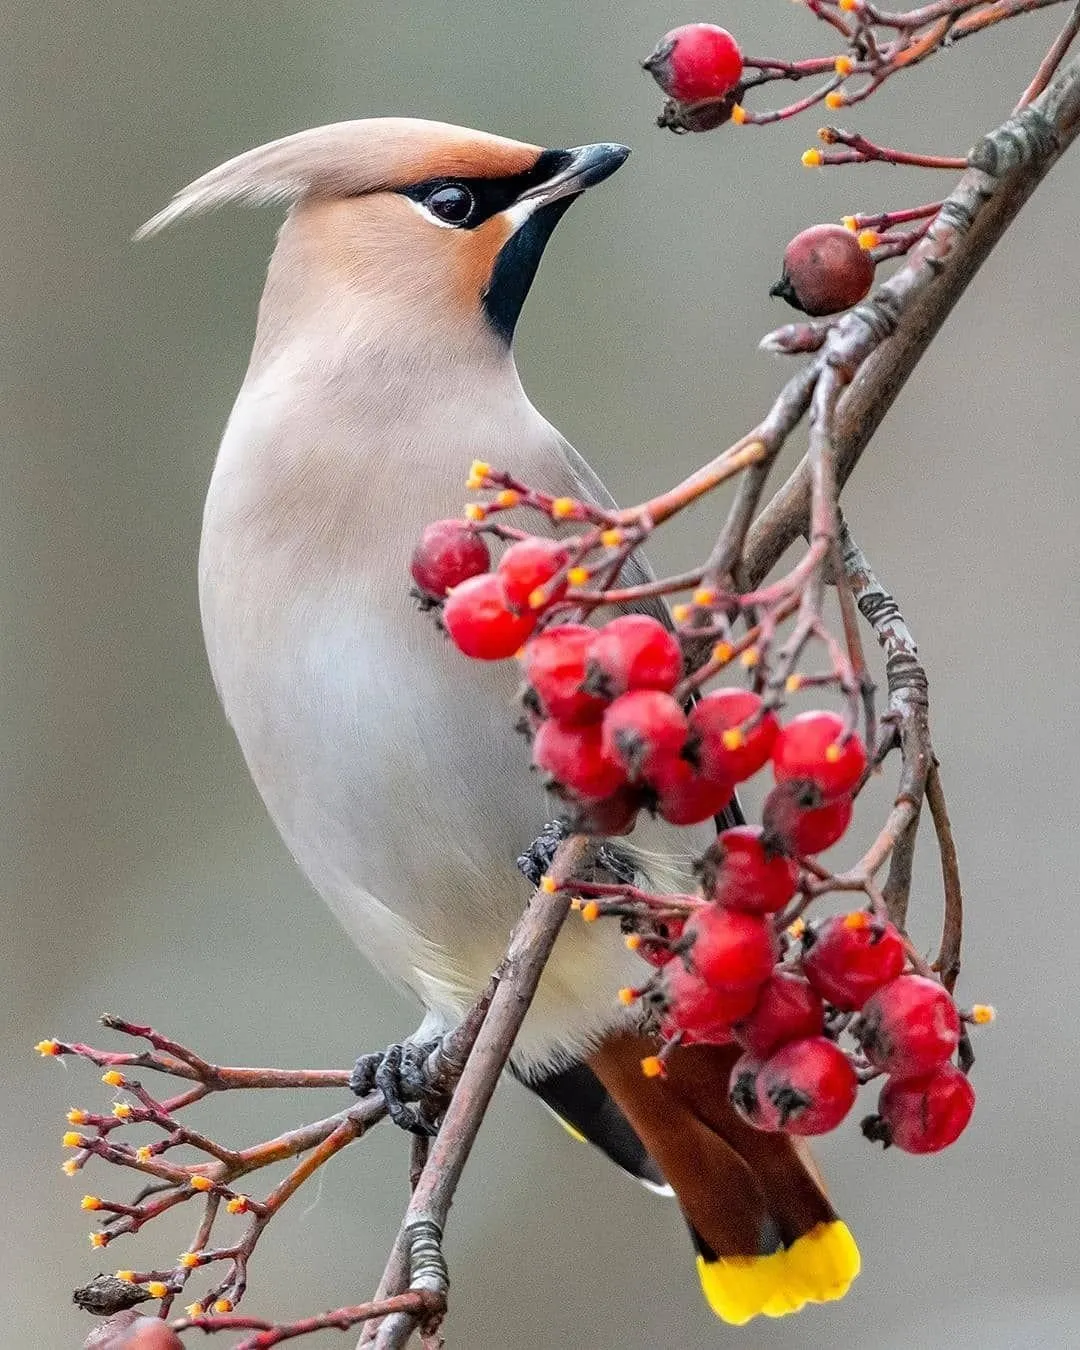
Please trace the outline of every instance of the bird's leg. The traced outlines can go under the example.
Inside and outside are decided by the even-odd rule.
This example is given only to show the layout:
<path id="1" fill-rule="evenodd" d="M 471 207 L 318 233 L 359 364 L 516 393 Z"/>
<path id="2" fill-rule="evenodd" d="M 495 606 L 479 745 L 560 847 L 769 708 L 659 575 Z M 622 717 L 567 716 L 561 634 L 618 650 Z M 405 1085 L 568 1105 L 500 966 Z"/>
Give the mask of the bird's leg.
<path id="1" fill-rule="evenodd" d="M 441 1020 L 429 1014 L 411 1037 L 382 1051 L 363 1055 L 358 1058 L 349 1080 L 350 1091 L 362 1097 L 377 1089 L 383 1094 L 390 1117 L 395 1124 L 415 1135 L 433 1136 L 437 1133 L 454 1085 L 462 1067 L 442 1036 L 432 1034 L 442 1027 Z"/>
<path id="2" fill-rule="evenodd" d="M 518 869 L 534 888 L 539 886 L 541 879 L 549 870 L 556 851 L 561 843 L 568 837 L 570 832 L 561 821 L 552 821 L 547 824 L 526 851 L 516 859 Z"/>

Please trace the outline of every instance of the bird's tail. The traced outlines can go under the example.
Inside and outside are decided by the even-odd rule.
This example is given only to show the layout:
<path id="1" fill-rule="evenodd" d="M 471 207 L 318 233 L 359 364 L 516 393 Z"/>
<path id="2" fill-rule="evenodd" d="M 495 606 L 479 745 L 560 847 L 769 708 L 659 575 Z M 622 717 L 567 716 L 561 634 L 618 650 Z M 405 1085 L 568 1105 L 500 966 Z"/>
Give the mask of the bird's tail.
<path id="1" fill-rule="evenodd" d="M 728 1101 L 728 1080 L 738 1047 L 679 1046 L 666 1061 L 666 1076 L 646 1078 L 640 1068 L 642 1058 L 652 1052 L 651 1043 L 630 1031 L 611 1035 L 589 1058 L 590 1067 L 619 1108 L 677 1196 L 692 1232 L 703 1291 L 713 1311 L 727 1323 L 742 1324 L 759 1314 L 778 1317 L 798 1310 L 807 1303 L 836 1300 L 845 1294 L 860 1268 L 859 1252 L 846 1225 L 836 1216 L 805 1146 L 784 1133 L 760 1133 L 739 1119 Z"/>

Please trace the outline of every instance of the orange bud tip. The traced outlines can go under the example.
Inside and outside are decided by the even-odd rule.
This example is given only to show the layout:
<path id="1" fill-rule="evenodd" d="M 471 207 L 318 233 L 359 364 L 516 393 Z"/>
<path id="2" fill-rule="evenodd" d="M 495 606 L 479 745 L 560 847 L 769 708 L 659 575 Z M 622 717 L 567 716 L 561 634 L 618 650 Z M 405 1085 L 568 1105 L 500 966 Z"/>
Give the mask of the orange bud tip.
<path id="1" fill-rule="evenodd" d="M 600 536 L 600 541 L 603 546 L 607 548 L 616 548 L 623 544 L 624 538 L 622 531 L 617 528 L 611 528 L 603 531 Z"/>
<path id="2" fill-rule="evenodd" d="M 723 732 L 721 737 L 724 748 L 730 751 L 734 751 L 740 749 L 744 743 L 744 739 L 743 734 L 740 728 L 736 727 L 727 729 Z"/>
<path id="3" fill-rule="evenodd" d="M 159 1281 L 151 1281 L 146 1286 L 147 1293 L 153 1298 L 160 1299 L 165 1298 L 169 1292 L 169 1287 L 166 1283 Z"/>
<path id="4" fill-rule="evenodd" d="M 758 665 L 760 660 L 760 652 L 756 647 L 751 646 L 742 653 L 741 660 L 741 664 L 748 669 L 752 669 Z"/>
<path id="5" fill-rule="evenodd" d="M 231 1214 L 241 1214 L 247 1211 L 248 1207 L 248 1201 L 246 1196 L 236 1196 L 228 1200 L 226 1207 L 227 1212 Z"/>
<path id="6" fill-rule="evenodd" d="M 867 229 L 858 233 L 858 241 L 860 248 L 866 251 L 870 251 L 877 247 L 882 241 L 881 237 L 875 230 Z"/>
<path id="7" fill-rule="evenodd" d="M 79 1164 L 76 1160 L 71 1159 L 66 1161 L 61 1165 L 61 1169 L 66 1176 L 70 1177 L 74 1177 L 80 1169 Z"/>
<path id="8" fill-rule="evenodd" d="M 469 503 L 465 506 L 464 513 L 465 517 L 468 521 L 475 522 L 480 522 L 484 520 L 487 514 L 487 508 L 481 504 L 475 503 Z"/>
<path id="9" fill-rule="evenodd" d="M 826 95 L 824 100 L 825 106 L 831 110 L 836 110 L 843 107 L 846 101 L 845 96 L 842 90 L 837 89 L 831 91 Z"/>
<path id="10" fill-rule="evenodd" d="M 663 1063 L 659 1056 L 652 1055 L 646 1057 L 641 1060 L 641 1070 L 643 1075 L 648 1078 L 654 1078 L 664 1076 L 664 1068 Z"/>
<path id="11" fill-rule="evenodd" d="M 537 610 L 543 609 L 548 602 L 548 595 L 545 587 L 538 587 L 531 591 L 528 597 L 528 604 L 530 609 Z"/>
<path id="12" fill-rule="evenodd" d="M 198 1318 L 203 1315 L 204 1309 L 202 1304 L 198 1302 L 193 1302 L 185 1307 L 184 1311 L 187 1316 L 192 1319 Z"/>
<path id="13" fill-rule="evenodd" d="M 862 0 L 839 0 L 838 8 L 843 12 L 858 12 L 861 8 Z"/>
<path id="14" fill-rule="evenodd" d="M 553 519 L 565 519 L 575 515 L 578 503 L 571 497 L 559 497 L 552 501 L 550 510 Z"/>
<path id="15" fill-rule="evenodd" d="M 822 152 L 816 148 L 810 148 L 803 153 L 801 157 L 801 162 L 804 167 L 820 167 L 823 162 Z"/>
<path id="16" fill-rule="evenodd" d="M 672 617 L 677 624 L 685 623 L 690 618 L 691 612 L 691 606 L 683 603 L 674 606 L 672 610 Z"/>
<path id="17" fill-rule="evenodd" d="M 996 1012 L 993 1006 L 985 1004 L 974 1004 L 971 1010 L 970 1019 L 975 1025 L 985 1025 L 994 1021 L 996 1016 Z"/>
<path id="18" fill-rule="evenodd" d="M 90 1246 L 95 1249 L 103 1249 L 108 1245 L 109 1239 L 109 1234 L 102 1232 L 93 1232 L 88 1235 Z"/>
<path id="19" fill-rule="evenodd" d="M 785 689 L 787 693 L 792 694 L 798 692 L 802 685 L 802 677 L 798 674 L 791 674 L 785 682 Z"/>
<path id="20" fill-rule="evenodd" d="M 496 504 L 502 508 L 509 509 L 515 507 L 521 503 L 521 493 L 511 489 L 506 489 L 499 492 L 494 499 Z"/>
<path id="21" fill-rule="evenodd" d="M 123 1282 L 132 1283 L 136 1283 L 134 1270 L 121 1269 L 114 1272 L 114 1278 Z"/>
<path id="22" fill-rule="evenodd" d="M 191 1178 L 190 1184 L 193 1189 L 199 1192 L 207 1192 L 213 1189 L 213 1183 L 208 1177 L 200 1175 L 196 1175 Z"/>
<path id="23" fill-rule="evenodd" d="M 135 1157 L 138 1162 L 145 1163 L 150 1161 L 153 1155 L 151 1146 L 144 1145 L 136 1149 Z"/>
<path id="24" fill-rule="evenodd" d="M 568 569 L 567 576 L 567 580 L 570 586 L 579 588 L 585 586 L 588 582 L 590 578 L 589 570 L 583 566 L 576 566 Z"/>
<path id="25" fill-rule="evenodd" d="M 742 125 L 746 123 L 748 116 L 746 109 L 740 104 L 736 104 L 732 107 L 731 114 L 731 121 L 736 125 Z"/>
<path id="26" fill-rule="evenodd" d="M 85 1141 L 83 1136 L 78 1131 L 70 1131 L 63 1134 L 62 1139 L 62 1146 L 66 1148 L 78 1148 L 83 1146 Z"/>
<path id="27" fill-rule="evenodd" d="M 133 1113 L 133 1107 L 128 1103 L 116 1103 L 112 1109 L 112 1115 L 119 1120 L 125 1120 L 130 1119 Z"/>
<path id="28" fill-rule="evenodd" d="M 540 881 L 539 888 L 543 893 L 550 894 L 554 894 L 559 888 L 557 883 L 553 877 L 549 875 L 544 875 Z"/>
<path id="29" fill-rule="evenodd" d="M 60 1055 L 61 1051 L 60 1043 L 54 1039 L 50 1038 L 38 1042 L 34 1047 L 37 1053 L 44 1057 L 52 1057 Z"/>
<path id="30" fill-rule="evenodd" d="M 73 1125 L 80 1125 L 85 1124 L 88 1118 L 88 1114 L 85 1110 L 78 1108 L 72 1108 L 66 1114 L 66 1118 L 67 1122 Z"/>
<path id="31" fill-rule="evenodd" d="M 693 594 L 693 603 L 698 606 L 704 607 L 708 607 L 715 603 L 716 595 L 712 589 L 703 587 L 696 590 Z"/>
<path id="32" fill-rule="evenodd" d="M 181 1267 L 188 1269 L 196 1268 L 199 1264 L 200 1258 L 198 1253 L 189 1251 L 181 1253 L 178 1263 Z"/>
<path id="33" fill-rule="evenodd" d="M 126 1080 L 122 1073 L 115 1069 L 108 1071 L 102 1075 L 101 1081 L 107 1085 L 117 1088 L 125 1086 Z"/>
<path id="34" fill-rule="evenodd" d="M 869 914 L 863 910 L 849 912 L 843 919 L 843 926 L 852 931 L 857 931 L 869 927 L 871 922 Z"/>
<path id="35" fill-rule="evenodd" d="M 858 233 L 858 228 L 857 217 L 853 215 L 842 216 L 841 225 L 851 233 Z"/>
<path id="36" fill-rule="evenodd" d="M 799 939 L 806 931 L 807 926 L 805 921 L 801 917 L 797 917 L 787 928 L 787 932 L 790 937 L 794 939 Z"/>
<path id="37" fill-rule="evenodd" d="M 732 660 L 734 653 L 733 645 L 728 642 L 723 641 L 716 644 L 713 649 L 712 656 L 713 661 L 720 665 L 726 665 Z"/>
<path id="38" fill-rule="evenodd" d="M 491 473 L 491 467 L 489 463 L 477 459 L 472 461 L 469 471 L 469 477 L 472 478 L 486 479 Z"/>
<path id="39" fill-rule="evenodd" d="M 835 742 L 826 747 L 824 754 L 825 759 L 827 763 L 835 763 L 839 761 L 843 752 L 842 747 L 839 743 Z"/>
<path id="40" fill-rule="evenodd" d="M 218 1314 L 227 1314 L 233 1311 L 233 1305 L 232 1301 L 226 1298 L 220 1298 L 213 1303 L 213 1311 Z"/>
<path id="41" fill-rule="evenodd" d="M 594 900 L 590 900 L 581 909 L 582 918 L 584 922 L 589 923 L 596 921 L 600 916 L 600 905 Z"/>
<path id="42" fill-rule="evenodd" d="M 80 1208 L 85 1211 L 95 1211 L 101 1208 L 102 1203 L 99 1197 L 87 1194 L 83 1196 L 80 1204 Z"/>
<path id="43" fill-rule="evenodd" d="M 638 996 L 635 990 L 630 987 L 623 987 L 618 992 L 618 998 L 620 1003 L 624 1006 L 631 1006 L 636 1000 Z"/>
<path id="44" fill-rule="evenodd" d="M 635 933 L 625 935 L 625 947 L 632 952 L 638 951 L 642 944 L 642 939 L 640 935 Z"/>
<path id="45" fill-rule="evenodd" d="M 847 77 L 854 71 L 854 62 L 848 55 L 840 55 L 835 59 L 834 68 L 836 74 L 842 77 Z"/>

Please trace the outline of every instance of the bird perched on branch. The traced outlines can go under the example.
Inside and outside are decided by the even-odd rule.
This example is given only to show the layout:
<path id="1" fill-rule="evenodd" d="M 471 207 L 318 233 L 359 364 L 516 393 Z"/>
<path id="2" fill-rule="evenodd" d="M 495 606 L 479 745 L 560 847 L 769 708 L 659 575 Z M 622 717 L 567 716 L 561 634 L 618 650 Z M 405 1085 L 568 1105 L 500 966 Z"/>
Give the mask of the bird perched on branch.
<path id="1" fill-rule="evenodd" d="M 240 155 L 186 187 L 140 234 L 231 201 L 291 203 L 269 266 L 250 363 L 221 444 L 205 508 L 199 568 L 202 621 L 216 686 L 259 792 L 298 864 L 370 961 L 417 996 L 428 1012 L 415 1043 L 454 1024 L 496 967 L 524 897 L 514 862 L 543 828 L 550 807 L 510 726 L 515 677 L 503 666 L 463 662 L 430 623 L 418 622 L 408 595 L 408 556 L 425 522 L 453 514 L 471 461 L 491 461 L 545 492 L 612 503 L 598 477 L 525 396 L 511 351 L 514 328 L 549 236 L 573 199 L 622 165 L 628 150 L 608 143 L 552 150 L 433 122 L 390 118 L 347 122 L 306 131 Z M 639 1063 L 649 1047 L 610 991 L 626 981 L 628 956 L 610 934 L 576 923 L 562 933 L 514 1051 L 513 1068 L 573 1128 L 646 1183 L 673 1189 L 692 1230 L 703 1287 L 713 1310 L 732 1323 L 842 1296 L 858 1270 L 858 1254 L 802 1148 L 786 1134 L 760 1134 L 740 1121 L 726 1099 L 731 1050 L 706 1046 L 675 1049 L 665 1078 L 644 1078 Z M 383 1059 L 377 1080 L 391 1098 L 408 1054 Z"/>

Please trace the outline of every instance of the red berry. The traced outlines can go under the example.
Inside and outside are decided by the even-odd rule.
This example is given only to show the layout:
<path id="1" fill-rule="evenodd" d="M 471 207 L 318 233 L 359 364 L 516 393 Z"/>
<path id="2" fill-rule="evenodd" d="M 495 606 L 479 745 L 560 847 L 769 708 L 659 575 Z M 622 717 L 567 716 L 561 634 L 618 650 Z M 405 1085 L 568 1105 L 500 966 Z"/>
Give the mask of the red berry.
<path id="1" fill-rule="evenodd" d="M 511 545 L 499 560 L 496 570 L 502 581 L 509 607 L 526 612 L 530 609 L 530 597 L 534 590 L 544 586 L 566 565 L 570 555 L 566 545 L 556 540 L 530 536 Z M 565 586 L 557 589 L 560 593 L 565 590 Z M 553 594 L 552 599 L 560 598 Z"/>
<path id="2" fill-rule="evenodd" d="M 637 955 L 658 969 L 668 964 L 675 955 L 674 945 L 681 937 L 685 928 L 685 920 L 680 917 L 653 921 L 650 930 L 640 932 L 638 945 L 634 949 Z"/>
<path id="3" fill-rule="evenodd" d="M 722 831 L 708 849 L 699 865 L 705 896 L 715 903 L 755 913 L 772 913 L 781 909 L 794 895 L 798 880 L 798 867 L 787 855 L 773 851 L 768 845 L 761 828 L 749 826 L 737 826 Z"/>
<path id="4" fill-rule="evenodd" d="M 545 715 L 567 723 L 598 721 L 606 705 L 605 701 L 584 689 L 586 655 L 596 631 L 581 624 L 562 624 L 544 629 L 527 642 L 522 653 L 524 676 Z"/>
<path id="5" fill-rule="evenodd" d="M 682 1040 L 687 1043 L 727 1044 L 732 1040 L 731 1027 L 734 1021 L 746 1015 L 756 996 L 754 989 L 719 989 L 709 984 L 680 960 L 674 960 L 664 966 L 656 995 L 663 1010 L 661 1032 L 668 1038 L 682 1032 Z"/>
<path id="6" fill-rule="evenodd" d="M 654 689 L 670 693 L 682 673 L 682 655 L 677 638 L 657 620 L 647 615 L 634 614 L 621 616 L 611 621 L 597 632 L 589 656 L 589 685 L 593 692 L 612 698 L 631 690 Z"/>
<path id="7" fill-rule="evenodd" d="M 870 1062 L 892 1076 L 904 1078 L 927 1073 L 951 1058 L 959 1043 L 962 1028 L 959 1013 L 951 996 L 937 981 L 918 975 L 901 975 L 874 993 L 865 1003 L 855 1033 Z"/>
<path id="8" fill-rule="evenodd" d="M 839 1010 L 860 1010 L 871 995 L 901 974 L 907 956 L 901 936 L 891 923 L 873 917 L 864 910 L 842 915 L 834 915 L 810 926 L 803 935 L 802 968 L 808 980 L 823 998 Z"/>
<path id="9" fill-rule="evenodd" d="M 608 838 L 627 834 L 633 829 L 643 802 L 641 791 L 627 784 L 600 801 L 568 801 L 559 816 L 572 833 Z"/>
<path id="10" fill-rule="evenodd" d="M 763 830 L 767 845 L 774 850 L 799 855 L 819 853 L 835 844 L 845 833 L 852 819 L 853 805 L 850 797 L 842 797 L 830 802 L 825 801 L 818 786 L 809 780 L 790 779 L 777 784 L 766 796 L 762 809 Z"/>
<path id="11" fill-rule="evenodd" d="M 698 824 L 719 814 L 732 799 L 733 791 L 730 785 L 706 778 L 695 770 L 685 759 L 661 761 L 653 766 L 649 782 L 655 793 L 655 810 L 669 823 L 679 826 Z"/>
<path id="12" fill-rule="evenodd" d="M 779 1112 L 775 1106 L 762 1092 L 762 1080 L 763 1060 L 746 1052 L 732 1066 L 729 1082 L 729 1100 L 739 1115 L 758 1130 L 775 1131 L 781 1129 Z"/>
<path id="13" fill-rule="evenodd" d="M 787 1043 L 764 1062 L 758 1091 L 777 1111 L 781 1128 L 795 1135 L 815 1135 L 827 1132 L 840 1123 L 854 1104 L 858 1085 L 854 1069 L 844 1052 L 833 1042 L 820 1035 Z"/>
<path id="14" fill-rule="evenodd" d="M 692 23 L 673 29 L 662 38 L 654 51 L 643 63 L 666 94 L 681 102 L 691 103 L 720 98 L 729 93 L 741 78 L 743 67 L 742 55 L 734 37 L 723 28 L 708 23 Z"/>
<path id="15" fill-rule="evenodd" d="M 804 978 L 781 969 L 774 969 L 761 988 L 757 1002 L 749 1015 L 734 1027 L 735 1038 L 748 1053 L 764 1058 L 789 1041 L 820 1036 L 823 1026 L 823 1005 L 819 996 Z"/>
<path id="16" fill-rule="evenodd" d="M 785 250 L 781 280 L 772 287 L 770 294 L 785 299 L 790 305 L 812 316 L 830 315 L 855 305 L 867 295 L 874 283 L 875 264 L 869 252 L 861 247 L 856 234 L 839 225 L 821 224 L 806 229 L 792 239 Z"/>
<path id="17" fill-rule="evenodd" d="M 773 749 L 774 774 L 777 782 L 792 779 L 810 779 L 819 786 L 826 800 L 846 795 L 852 791 L 865 771 L 867 760 L 865 748 L 860 738 L 855 733 L 845 736 L 845 724 L 837 714 L 826 711 L 801 713 L 782 728 Z"/>
<path id="18" fill-rule="evenodd" d="M 750 729 L 743 734 L 740 727 L 760 710 L 763 700 L 753 692 L 736 688 L 723 688 L 707 694 L 690 710 L 689 721 L 691 730 L 690 751 L 705 776 L 734 783 L 741 782 L 758 772 L 769 759 L 780 725 L 772 712 L 767 713 Z"/>
<path id="19" fill-rule="evenodd" d="M 456 587 L 447 598 L 442 615 L 443 623 L 453 642 L 465 655 L 482 660 L 500 660 L 514 655 L 533 631 L 538 617 L 533 612 L 515 613 L 509 608 L 499 576 L 495 573 L 485 573 L 468 579 Z"/>
<path id="20" fill-rule="evenodd" d="M 621 767 L 604 754 L 600 726 L 596 724 L 567 725 L 550 718 L 538 729 L 532 745 L 532 755 L 535 766 L 549 776 L 555 785 L 582 802 L 598 802 L 618 792 L 627 782 Z"/>
<path id="21" fill-rule="evenodd" d="M 975 1094 L 968 1078 L 953 1065 L 945 1063 L 930 1073 L 914 1078 L 902 1079 L 889 1078 L 878 1100 L 878 1114 L 863 1121 L 862 1128 L 867 1137 L 913 1154 L 925 1154 L 939 1151 L 953 1144 L 969 1123 L 975 1105 Z"/>
<path id="22" fill-rule="evenodd" d="M 695 912 L 687 924 L 684 937 L 689 959 L 695 970 L 710 984 L 722 988 L 759 989 L 772 971 L 778 952 L 777 941 L 771 923 L 763 917 L 710 904 Z"/>
<path id="23" fill-rule="evenodd" d="M 686 740 L 687 722 L 685 714 L 670 695 L 656 690 L 635 690 L 619 697 L 607 708 L 602 721 L 604 752 L 623 766 L 632 781 L 649 780 L 654 770 L 662 765 L 678 758 Z"/>
<path id="24" fill-rule="evenodd" d="M 441 599 L 453 588 L 471 577 L 489 571 L 490 557 L 485 540 L 463 521 L 448 519 L 427 524 L 411 556 L 410 572 L 417 586 L 428 595 Z"/>

